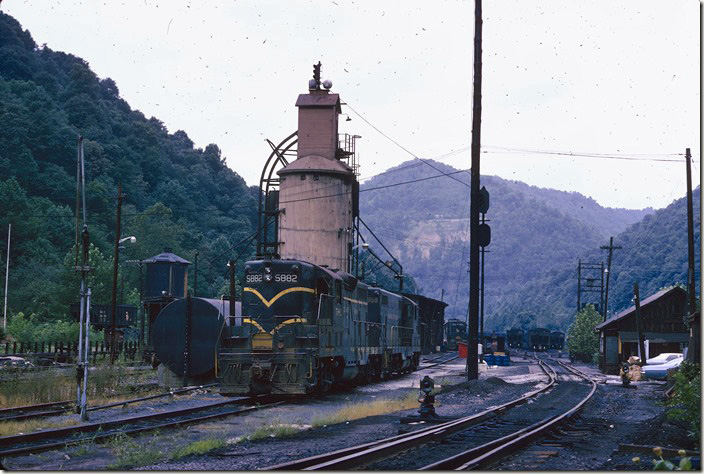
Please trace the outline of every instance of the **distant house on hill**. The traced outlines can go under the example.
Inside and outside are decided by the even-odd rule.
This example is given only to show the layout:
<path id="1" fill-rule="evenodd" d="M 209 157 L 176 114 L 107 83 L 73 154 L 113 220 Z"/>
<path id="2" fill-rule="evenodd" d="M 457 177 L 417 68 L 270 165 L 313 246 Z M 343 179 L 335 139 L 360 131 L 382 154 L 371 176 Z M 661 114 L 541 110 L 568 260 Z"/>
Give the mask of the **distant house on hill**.
<path id="1" fill-rule="evenodd" d="M 658 292 L 640 301 L 641 329 L 645 343 L 645 353 L 644 360 L 666 352 L 682 352 L 688 343 L 689 334 L 685 323 L 686 301 L 686 291 L 680 287 L 673 287 Z M 600 354 L 600 367 L 606 372 L 617 372 L 621 362 L 625 361 L 632 355 L 639 356 L 638 341 L 638 333 L 636 323 L 636 309 L 634 305 L 596 326 L 596 330 L 601 333 Z"/>

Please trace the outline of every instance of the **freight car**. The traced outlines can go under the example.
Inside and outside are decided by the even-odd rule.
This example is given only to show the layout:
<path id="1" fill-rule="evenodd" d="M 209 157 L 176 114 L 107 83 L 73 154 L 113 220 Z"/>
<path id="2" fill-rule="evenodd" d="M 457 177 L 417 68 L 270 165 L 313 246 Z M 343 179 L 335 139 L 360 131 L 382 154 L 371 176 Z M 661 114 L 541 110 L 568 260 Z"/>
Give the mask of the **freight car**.
<path id="1" fill-rule="evenodd" d="M 466 342 L 467 338 L 467 327 L 466 322 L 459 319 L 453 318 L 445 322 L 445 339 L 447 343 L 446 346 L 448 350 L 454 351 L 458 350 L 458 342 Z"/>
<path id="2" fill-rule="evenodd" d="M 443 344 L 444 336 L 444 312 L 448 304 L 440 300 L 435 299 L 420 295 L 408 293 L 402 293 L 402 295 L 410 299 L 418 305 L 418 312 L 420 324 L 419 326 L 421 350 L 421 354 L 428 354 L 440 351 Z"/>
<path id="3" fill-rule="evenodd" d="M 550 349 L 561 350 L 564 348 L 565 340 L 565 333 L 560 331 L 552 331 L 550 334 L 550 343 L 549 345 Z"/>
<path id="4" fill-rule="evenodd" d="M 523 329 L 517 328 L 512 328 L 506 331 L 506 342 L 509 348 L 523 348 L 524 333 Z"/>
<path id="5" fill-rule="evenodd" d="M 550 342 L 550 330 L 543 328 L 533 328 L 524 332 L 524 337 L 523 348 L 527 350 L 539 351 L 543 351 L 549 348 Z"/>
<path id="6" fill-rule="evenodd" d="M 301 260 L 264 258 L 245 263 L 245 285 L 242 300 L 242 317 L 223 326 L 216 370 L 222 395 L 257 394 L 303 394 L 326 391 L 342 382 L 357 383 L 380 379 L 395 373 L 410 372 L 418 367 L 420 355 L 419 321 L 416 304 L 404 296 L 365 284 L 346 272 L 336 271 Z"/>

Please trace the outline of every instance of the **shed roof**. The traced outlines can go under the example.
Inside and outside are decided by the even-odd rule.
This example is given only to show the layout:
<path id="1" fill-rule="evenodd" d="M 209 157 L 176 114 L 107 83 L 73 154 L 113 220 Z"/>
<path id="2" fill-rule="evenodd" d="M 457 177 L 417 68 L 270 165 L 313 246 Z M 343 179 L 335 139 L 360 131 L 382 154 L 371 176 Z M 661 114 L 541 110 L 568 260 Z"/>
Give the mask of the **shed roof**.
<path id="1" fill-rule="evenodd" d="M 671 288 L 661 290 L 650 296 L 640 301 L 640 307 L 643 308 L 672 293 L 677 291 L 687 293 L 680 287 L 675 286 Z M 627 317 L 635 312 L 635 304 L 627 309 L 619 313 L 596 326 L 595 330 L 600 330 L 606 328 L 614 323 Z"/>
<path id="2" fill-rule="evenodd" d="M 163 263 L 161 262 L 172 263 L 188 264 L 192 263 L 170 252 L 164 252 L 160 254 L 146 259 L 142 261 L 145 263 Z"/>

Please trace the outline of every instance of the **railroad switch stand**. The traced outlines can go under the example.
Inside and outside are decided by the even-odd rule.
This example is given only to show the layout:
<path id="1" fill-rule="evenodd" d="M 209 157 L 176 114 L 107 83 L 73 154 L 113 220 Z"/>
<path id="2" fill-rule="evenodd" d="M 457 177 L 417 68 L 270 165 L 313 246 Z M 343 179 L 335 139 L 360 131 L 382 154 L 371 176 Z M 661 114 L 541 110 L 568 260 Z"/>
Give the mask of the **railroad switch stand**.
<path id="1" fill-rule="evenodd" d="M 424 395 L 426 396 L 419 397 L 420 407 L 418 411 L 421 418 L 437 417 L 434 406 L 435 396 L 431 394 Z"/>
<path id="2" fill-rule="evenodd" d="M 420 394 L 418 400 L 420 404 L 420 407 L 418 411 L 419 416 L 413 416 L 405 417 L 400 420 L 400 423 L 405 424 L 422 422 L 441 423 L 456 419 L 457 418 L 439 416 L 435 411 L 434 403 L 435 401 L 435 395 L 431 393 L 434 388 L 434 382 L 427 374 L 420 382 Z"/>

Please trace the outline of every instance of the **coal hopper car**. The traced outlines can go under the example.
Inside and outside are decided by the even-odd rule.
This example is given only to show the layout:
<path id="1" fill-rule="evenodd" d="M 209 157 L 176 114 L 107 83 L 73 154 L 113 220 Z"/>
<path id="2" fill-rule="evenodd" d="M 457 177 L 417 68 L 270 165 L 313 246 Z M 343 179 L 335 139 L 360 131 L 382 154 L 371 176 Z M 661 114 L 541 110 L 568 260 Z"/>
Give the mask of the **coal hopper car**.
<path id="1" fill-rule="evenodd" d="M 550 349 L 560 350 L 564 349 L 565 341 L 565 333 L 561 331 L 551 331 L 550 336 Z"/>
<path id="2" fill-rule="evenodd" d="M 523 348 L 524 330 L 519 328 L 512 328 L 506 331 L 506 343 L 509 348 Z"/>
<path id="3" fill-rule="evenodd" d="M 524 333 L 524 343 L 523 348 L 527 350 L 540 351 L 544 351 L 548 349 L 550 344 L 550 330 L 543 328 L 532 328 Z"/>

